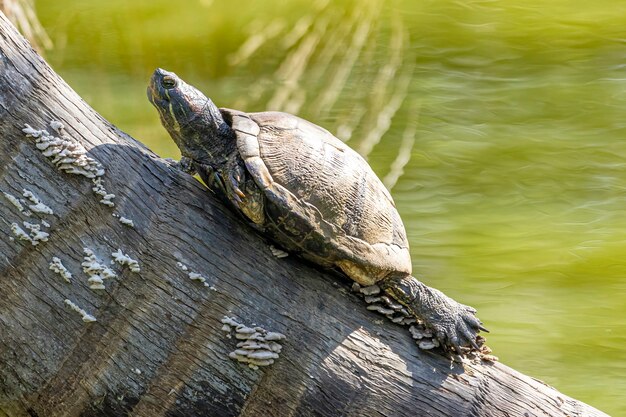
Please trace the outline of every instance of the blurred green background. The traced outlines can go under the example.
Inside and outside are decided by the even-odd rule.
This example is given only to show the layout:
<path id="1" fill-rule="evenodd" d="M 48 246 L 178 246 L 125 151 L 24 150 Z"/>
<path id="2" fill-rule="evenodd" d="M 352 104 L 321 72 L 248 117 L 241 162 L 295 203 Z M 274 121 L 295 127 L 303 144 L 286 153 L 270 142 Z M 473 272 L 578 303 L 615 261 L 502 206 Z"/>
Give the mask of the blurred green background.
<path id="1" fill-rule="evenodd" d="M 502 362 L 614 415 L 626 415 L 626 214 L 626 3 L 613 0 L 578 1 L 574 0 L 427 0 L 187 1 L 58 0 L 36 2 L 38 15 L 54 44 L 46 58 L 77 92 L 106 118 L 166 158 L 179 155 L 144 95 L 148 79 L 155 67 L 172 70 L 207 93 L 218 105 L 250 111 L 284 110 L 296 113 L 325 127 L 364 155 L 391 190 L 410 236 L 415 273 L 456 300 L 475 306 L 492 333 L 487 340 Z"/>

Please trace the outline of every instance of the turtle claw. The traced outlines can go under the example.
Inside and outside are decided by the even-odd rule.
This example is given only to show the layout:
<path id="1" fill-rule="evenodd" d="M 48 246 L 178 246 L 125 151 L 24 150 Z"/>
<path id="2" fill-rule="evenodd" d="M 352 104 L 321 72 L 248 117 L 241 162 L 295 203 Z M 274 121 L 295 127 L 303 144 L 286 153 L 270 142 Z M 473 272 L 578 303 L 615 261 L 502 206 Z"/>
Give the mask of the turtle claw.
<path id="1" fill-rule="evenodd" d="M 456 336 L 452 336 L 449 341 L 450 344 L 457 353 L 461 354 L 462 352 L 461 347 L 459 342 L 459 338 Z"/>
<path id="2" fill-rule="evenodd" d="M 247 196 L 237 187 L 236 187 L 232 190 L 241 198 L 245 198 Z"/>
<path id="3" fill-rule="evenodd" d="M 470 307 L 465 309 L 473 315 L 464 317 L 469 324 L 471 328 L 475 328 L 485 332 L 489 334 L 489 330 L 484 327 L 482 322 L 475 316 L 476 310 Z"/>
<path id="4" fill-rule="evenodd" d="M 476 335 L 473 334 L 469 329 L 465 328 L 463 332 L 463 335 L 468 342 L 469 342 L 470 346 L 476 350 L 480 350 L 480 347 L 476 341 Z"/>
<path id="5" fill-rule="evenodd" d="M 243 193 L 239 187 L 240 178 L 236 178 L 239 176 L 236 176 L 231 173 L 229 176 L 229 178 L 233 192 L 239 197 L 241 198 L 245 198 L 246 197 L 245 193 Z"/>
<path id="6" fill-rule="evenodd" d="M 477 341 L 478 334 L 482 326 L 481 321 L 472 314 L 474 313 L 467 314 L 471 311 L 467 309 L 459 309 L 455 312 L 452 310 L 453 328 L 449 329 L 449 334 L 453 346 L 458 353 L 463 353 L 459 348 L 460 347 L 472 348 L 476 350 L 480 350 L 480 347 Z M 449 299 L 453 304 L 454 300 Z M 454 343 L 455 340 L 457 344 Z"/>
<path id="7" fill-rule="evenodd" d="M 475 350 L 480 350 L 480 346 L 477 344 L 475 340 L 471 339 L 470 338 L 470 343 Z"/>
<path id="8" fill-rule="evenodd" d="M 438 330 L 434 333 L 442 346 L 450 348 L 460 355 L 470 349 L 481 350 L 477 341 L 478 331 L 478 327 L 474 326 L 473 316 L 463 316 L 464 313 L 454 312 L 443 320 L 443 324 L 435 324 L 427 320 L 423 320 L 425 325 L 433 327 Z"/>
<path id="9" fill-rule="evenodd" d="M 231 197 L 236 203 L 236 204 L 239 208 L 239 204 L 243 203 L 243 201 L 240 195 L 236 193 L 231 196 Z"/>

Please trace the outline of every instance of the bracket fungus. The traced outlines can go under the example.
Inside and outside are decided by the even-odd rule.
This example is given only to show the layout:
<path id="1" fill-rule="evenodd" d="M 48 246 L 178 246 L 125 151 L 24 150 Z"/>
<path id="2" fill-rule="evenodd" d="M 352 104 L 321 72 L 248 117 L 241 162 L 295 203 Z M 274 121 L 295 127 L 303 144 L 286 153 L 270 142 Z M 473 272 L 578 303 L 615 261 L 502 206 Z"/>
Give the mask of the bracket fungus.
<path id="1" fill-rule="evenodd" d="M 30 241 L 32 244 L 32 238 L 31 240 L 30 236 L 15 222 L 11 224 L 11 230 L 14 235 L 20 240 Z M 33 245 L 35 245 L 34 242 Z"/>
<path id="2" fill-rule="evenodd" d="M 33 192 L 23 188 L 23 197 L 27 198 L 32 203 L 28 206 L 31 211 L 36 213 L 47 214 L 51 215 L 54 214 L 53 210 L 49 207 L 43 203 L 41 201 Z"/>
<path id="3" fill-rule="evenodd" d="M 405 307 L 390 298 L 384 294 L 378 285 L 366 286 L 361 286 L 357 283 L 352 284 L 352 291 L 361 296 L 368 305 L 366 309 L 378 312 L 394 323 L 404 326 L 411 326 L 410 331 L 412 336 L 416 341 L 419 347 L 425 350 L 431 349 L 440 345 L 434 335 L 430 332 L 407 311 Z M 415 329 L 415 334 L 412 330 L 411 329 Z"/>
<path id="4" fill-rule="evenodd" d="M 92 191 L 97 195 L 101 197 L 99 201 L 100 203 L 109 207 L 113 207 L 116 205 L 112 201 L 113 198 L 115 198 L 115 194 L 108 193 L 104 186 L 100 177 L 92 179 L 93 184 Z"/>
<path id="5" fill-rule="evenodd" d="M 68 136 L 65 132 L 63 124 L 57 121 L 50 121 L 50 127 L 60 136 L 54 136 L 45 130 L 37 130 L 27 124 L 22 130 L 26 137 L 30 137 L 35 139 L 35 146 L 55 165 L 58 170 L 72 174 L 82 175 L 88 178 L 96 178 L 104 175 L 105 171 L 102 165 L 95 159 L 87 155 L 86 149 L 77 141 Z"/>
<path id="6" fill-rule="evenodd" d="M 129 219 L 125 217 L 121 216 L 120 218 L 119 216 L 119 222 L 129 227 L 134 228 L 134 224 L 133 220 Z"/>
<path id="7" fill-rule="evenodd" d="M 89 276 L 88 281 L 90 289 L 97 290 L 105 289 L 104 282 L 105 279 L 115 278 L 117 276 L 114 271 L 100 262 L 96 257 L 93 251 L 88 248 L 83 248 L 84 256 L 84 260 L 81 264 L 83 271 Z"/>
<path id="8" fill-rule="evenodd" d="M 410 314 L 405 307 L 383 293 L 379 285 L 362 286 L 355 282 L 352 286 L 352 291 L 364 299 L 369 306 L 365 307 L 369 310 L 378 312 L 394 323 L 403 326 L 409 326 L 409 332 L 419 348 L 423 350 L 428 350 L 441 346 L 433 331 L 425 327 L 423 323 Z M 491 354 L 491 349 L 485 345 L 483 336 L 479 336 L 480 351 L 464 348 L 464 353 L 470 360 L 479 360 L 496 361 L 499 359 Z"/>
<path id="9" fill-rule="evenodd" d="M 284 258 L 289 256 L 289 253 L 278 248 L 273 245 L 270 245 L 269 247 L 270 251 L 274 257 L 279 258 Z"/>
<path id="10" fill-rule="evenodd" d="M 117 262 L 119 264 L 123 266 L 126 265 L 133 272 L 140 273 L 140 268 L 138 262 L 122 252 L 120 248 L 117 251 L 112 253 L 111 255 L 113 259 L 111 263 Z"/>
<path id="11" fill-rule="evenodd" d="M 23 200 L 21 200 L 9 193 L 5 192 L 3 192 L 4 197 L 15 207 L 16 207 L 19 212 L 22 213 L 27 216 L 30 216 L 32 213 L 24 208 L 24 205 L 27 203 Z"/>
<path id="12" fill-rule="evenodd" d="M 88 314 L 87 312 L 76 305 L 75 303 L 68 299 L 65 299 L 64 302 L 67 305 L 74 311 L 80 314 L 82 318 L 83 321 L 87 323 L 96 321 L 96 318 L 92 315 Z"/>
<path id="13" fill-rule="evenodd" d="M 234 318 L 225 316 L 221 321 L 223 325 L 222 329 L 230 336 L 232 330 L 235 329 L 235 338 L 242 341 L 237 343 L 237 349 L 229 353 L 230 358 L 246 364 L 253 369 L 258 369 L 259 366 L 267 366 L 273 364 L 275 360 L 279 358 L 279 355 L 282 350 L 282 345 L 278 342 L 286 338 L 282 333 L 268 331 L 259 326 L 249 327 L 236 321 Z"/>
<path id="14" fill-rule="evenodd" d="M 20 240 L 29 241 L 33 246 L 37 246 L 39 242 L 43 242 L 48 241 L 49 233 L 42 231 L 41 228 L 42 225 L 28 222 L 24 221 L 23 225 L 29 232 L 28 234 L 15 222 L 11 224 L 11 230 L 14 235 Z"/>
<path id="15" fill-rule="evenodd" d="M 206 278 L 202 274 L 190 271 L 188 267 L 181 262 L 177 262 L 177 265 L 182 271 L 187 272 L 188 277 L 192 280 L 197 281 L 203 284 L 204 286 L 209 287 L 213 290 L 215 290 L 215 288 L 210 286 Z"/>
<path id="16" fill-rule="evenodd" d="M 53 257 L 52 260 L 49 265 L 49 269 L 58 274 L 68 283 L 72 282 L 71 281 L 72 275 L 67 268 L 66 268 L 58 257 Z"/>

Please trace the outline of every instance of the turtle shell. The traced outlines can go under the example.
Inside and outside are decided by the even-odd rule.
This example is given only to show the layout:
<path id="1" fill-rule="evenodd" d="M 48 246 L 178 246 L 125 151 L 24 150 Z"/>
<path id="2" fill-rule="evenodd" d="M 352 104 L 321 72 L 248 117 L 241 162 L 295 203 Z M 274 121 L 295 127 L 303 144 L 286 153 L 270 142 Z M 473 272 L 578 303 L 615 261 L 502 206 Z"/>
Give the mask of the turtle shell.
<path id="1" fill-rule="evenodd" d="M 305 257 L 321 265 L 339 267 L 353 279 L 363 285 L 371 285 L 392 273 L 411 274 L 411 260 L 404 226 L 389 192 L 362 157 L 326 130 L 294 115 L 278 112 L 245 113 L 228 109 L 221 109 L 236 133 L 238 150 L 249 172 L 266 197 L 264 228 L 272 238 L 289 250 L 299 252 Z"/>

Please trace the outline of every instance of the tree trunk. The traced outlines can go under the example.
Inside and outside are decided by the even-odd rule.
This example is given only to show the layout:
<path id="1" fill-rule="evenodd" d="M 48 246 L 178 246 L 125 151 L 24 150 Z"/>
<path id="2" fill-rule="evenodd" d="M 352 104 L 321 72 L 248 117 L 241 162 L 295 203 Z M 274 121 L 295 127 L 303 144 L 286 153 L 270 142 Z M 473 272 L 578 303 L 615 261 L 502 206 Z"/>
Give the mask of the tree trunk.
<path id="1" fill-rule="evenodd" d="M 34 209 L 29 217 L 0 192 L 0 415 L 17 416 L 375 416 L 597 416 L 606 415 L 500 363 L 454 363 L 440 355 L 419 350 L 405 328 L 382 322 L 348 289 L 350 283 L 291 258 L 278 259 L 270 255 L 266 242 L 210 195 L 196 179 L 175 170 L 143 146 L 104 120 L 64 83 L 0 14 L 0 191 L 34 205 L 23 192 L 29 190 L 54 211 L 53 215 Z M 102 181 L 108 192 L 116 194 L 112 208 L 99 203 L 91 179 L 59 171 L 22 131 L 26 122 L 35 129 L 48 129 L 51 120 L 62 122 L 68 135 L 81 144 L 107 169 Z M 255 370 L 228 357 L 238 341 L 226 337 L 220 321 L 225 315 L 287 335 L 275 364 Z M 119 277 L 105 280 L 105 290 L 91 290 L 82 268 L 85 247 L 106 263 L 118 248 L 139 262 L 140 273 L 114 267 Z M 34 245 L 12 233 L 12 222 L 23 228 L 23 221 L 39 224 L 50 236 Z M 73 275 L 69 283 L 48 267 L 53 257 L 58 257 Z M 88 323 L 66 305 L 66 298 L 98 320 Z M 188 277 L 190 270 L 204 275 L 207 285 Z M 119 215 L 134 221 L 134 228 L 119 222 Z"/>

